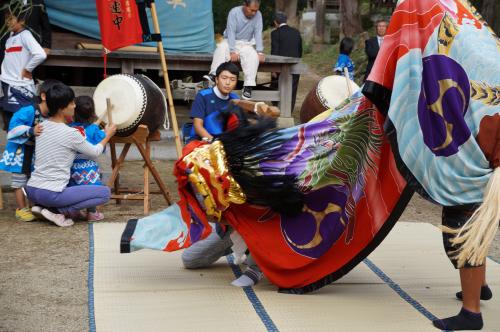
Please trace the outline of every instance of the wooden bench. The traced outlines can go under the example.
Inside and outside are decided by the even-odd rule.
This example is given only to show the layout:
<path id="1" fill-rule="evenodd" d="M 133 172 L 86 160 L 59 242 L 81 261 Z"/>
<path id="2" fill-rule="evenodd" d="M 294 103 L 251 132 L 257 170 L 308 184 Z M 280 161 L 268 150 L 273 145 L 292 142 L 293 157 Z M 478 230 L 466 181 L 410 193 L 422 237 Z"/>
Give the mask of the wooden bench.
<path id="1" fill-rule="evenodd" d="M 305 66 L 302 65 L 299 58 L 266 55 L 266 61 L 259 66 L 259 72 L 277 72 L 281 73 L 279 81 L 278 91 L 256 91 L 253 95 L 253 100 L 266 101 L 278 101 L 281 112 L 280 123 L 283 126 L 289 126 L 293 125 L 292 111 L 291 107 L 292 103 L 292 74 L 300 74 L 305 72 Z M 53 49 L 50 55 L 42 66 L 78 67 L 89 68 L 103 68 L 103 63 L 102 52 L 97 50 L 69 49 Z M 108 55 L 107 68 L 120 68 L 122 73 L 133 73 L 137 69 L 143 69 L 162 70 L 158 53 L 142 52 L 130 52 L 116 51 Z M 212 54 L 172 53 L 174 54 L 167 54 L 167 65 L 169 71 L 193 71 L 208 72 L 212 61 Z"/>

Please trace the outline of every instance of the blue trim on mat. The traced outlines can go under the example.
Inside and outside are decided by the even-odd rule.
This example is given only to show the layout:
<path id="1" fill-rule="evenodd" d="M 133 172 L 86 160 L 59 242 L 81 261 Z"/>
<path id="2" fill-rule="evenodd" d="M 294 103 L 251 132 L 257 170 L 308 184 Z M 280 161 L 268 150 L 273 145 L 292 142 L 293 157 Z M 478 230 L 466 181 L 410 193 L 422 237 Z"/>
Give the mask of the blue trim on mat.
<path id="1" fill-rule="evenodd" d="M 491 256 L 488 256 L 488 258 L 489 258 L 493 261 L 498 264 L 500 264 L 500 261 L 496 259 Z"/>
<path id="2" fill-rule="evenodd" d="M 252 287 L 242 287 L 248 299 L 251 303 L 262 322 L 265 326 L 268 331 L 277 332 L 279 331 L 254 291 Z M 234 258 L 232 254 L 225 256 L 232 270 L 234 275 L 238 278 L 243 274 L 239 266 L 234 264 Z"/>
<path id="3" fill-rule="evenodd" d="M 94 303 L 94 239 L 93 224 L 89 222 L 88 226 L 89 238 L 89 254 L 88 277 L 87 283 L 88 291 L 88 310 L 89 328 L 89 332 L 96 332 L 95 318 Z"/>
<path id="4" fill-rule="evenodd" d="M 369 259 L 365 258 L 363 261 L 378 277 L 392 289 L 404 300 L 416 309 L 420 313 L 428 319 L 432 321 L 440 319 L 434 315 L 416 300 L 407 293 L 396 283 Z"/>

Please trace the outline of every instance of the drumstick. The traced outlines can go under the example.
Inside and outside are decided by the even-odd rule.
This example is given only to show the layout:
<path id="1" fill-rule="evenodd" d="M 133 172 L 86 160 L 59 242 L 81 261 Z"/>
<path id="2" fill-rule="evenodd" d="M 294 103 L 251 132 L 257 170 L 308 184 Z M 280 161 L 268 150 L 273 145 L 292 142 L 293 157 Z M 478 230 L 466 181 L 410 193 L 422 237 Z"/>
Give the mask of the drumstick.
<path id="1" fill-rule="evenodd" d="M 107 107 L 106 112 L 100 115 L 94 123 L 94 124 L 99 125 L 101 124 L 106 116 L 108 117 L 108 122 L 109 124 L 112 123 L 112 119 L 111 110 L 113 107 L 111 103 L 109 98 L 106 99 Z"/>
<path id="2" fill-rule="evenodd" d="M 349 97 L 352 95 L 352 90 L 350 82 L 350 80 L 347 67 L 344 67 L 344 75 L 346 79 L 346 81 Z"/>
<path id="3" fill-rule="evenodd" d="M 107 109 L 106 110 L 107 115 L 108 119 L 108 124 L 112 124 L 113 123 L 112 116 L 112 106 L 110 98 L 106 98 Z"/>
<path id="4" fill-rule="evenodd" d="M 99 126 L 103 121 L 104 123 L 103 119 L 106 115 L 106 113 L 103 114 L 97 118 L 97 120 L 93 123 Z"/>

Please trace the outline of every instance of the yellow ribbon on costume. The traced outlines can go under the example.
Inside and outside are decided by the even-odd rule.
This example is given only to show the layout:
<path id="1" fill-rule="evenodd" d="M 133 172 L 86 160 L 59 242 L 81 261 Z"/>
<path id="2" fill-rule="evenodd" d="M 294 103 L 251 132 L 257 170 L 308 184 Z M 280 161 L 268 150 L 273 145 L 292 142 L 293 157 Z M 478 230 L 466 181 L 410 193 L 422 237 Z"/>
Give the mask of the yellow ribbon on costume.
<path id="1" fill-rule="evenodd" d="M 202 145 L 183 158 L 183 160 L 186 164 L 189 171 L 188 178 L 190 182 L 202 197 L 204 207 L 208 216 L 212 216 L 220 221 L 222 212 L 228 208 L 231 203 L 242 204 L 246 202 L 246 196 L 237 182 L 229 173 L 226 157 L 223 145 L 220 141 L 216 141 L 211 144 Z"/>

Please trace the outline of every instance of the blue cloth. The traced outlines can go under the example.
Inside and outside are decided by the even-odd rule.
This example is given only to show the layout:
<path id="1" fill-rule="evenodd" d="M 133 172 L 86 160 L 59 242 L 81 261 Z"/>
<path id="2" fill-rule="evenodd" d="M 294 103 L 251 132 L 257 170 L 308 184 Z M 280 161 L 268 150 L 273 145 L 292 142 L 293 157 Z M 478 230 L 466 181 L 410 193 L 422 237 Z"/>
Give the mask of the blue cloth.
<path id="1" fill-rule="evenodd" d="M 334 72 L 339 72 L 342 76 L 344 73 L 344 68 L 348 69 L 349 78 L 354 81 L 354 69 L 355 67 L 352 61 L 349 56 L 344 54 L 340 54 L 338 58 L 336 63 L 333 68 Z"/>
<path id="2" fill-rule="evenodd" d="M 176 1 L 164 0 L 155 2 L 157 10 L 164 47 L 168 52 L 179 52 L 212 53 L 215 47 L 212 8 L 212 1 L 188 0 Z M 45 0 L 46 7 L 51 24 L 100 40 L 100 33 L 95 1 L 90 0 L 82 1 L 54 0 Z M 149 24 L 151 32 L 153 32 L 152 20 L 148 9 Z M 156 46 L 156 43 L 145 43 L 145 45 Z"/>
<path id="3" fill-rule="evenodd" d="M 85 157 L 84 155 L 78 154 L 74 161 L 70 171 L 70 180 L 67 186 L 90 185 L 102 185 L 101 178 L 101 171 L 99 165 L 96 161 Z M 76 128 L 83 134 L 88 142 L 95 145 L 102 141 L 106 136 L 104 131 L 99 128 L 96 124 L 90 124 L 76 123 L 77 122 L 70 124 L 71 127 Z"/>
<path id="4" fill-rule="evenodd" d="M 20 86 L 16 87 L 8 84 L 4 82 L 1 82 L 3 94 L 1 105 L 2 105 L 4 111 L 13 113 L 24 107 L 35 104 L 35 95 L 30 91 L 24 87 Z"/>
<path id="5" fill-rule="evenodd" d="M 196 96 L 191 109 L 190 118 L 199 118 L 204 120 L 204 127 L 210 134 L 215 135 L 221 134 L 224 130 L 223 114 L 229 112 L 230 102 L 233 99 L 239 99 L 239 96 L 231 92 L 227 100 L 222 99 L 217 96 L 212 87 L 199 92 Z M 194 126 L 191 130 L 191 137 L 195 136 Z"/>
<path id="6" fill-rule="evenodd" d="M 9 125 L 9 130 L 7 134 L 7 142 L 5 150 L 0 161 L 0 170 L 12 173 L 22 173 L 24 158 L 25 144 L 34 144 L 33 139 L 33 127 L 37 124 L 43 121 L 43 117 L 38 109 L 31 105 L 22 108 L 13 115 Z"/>

